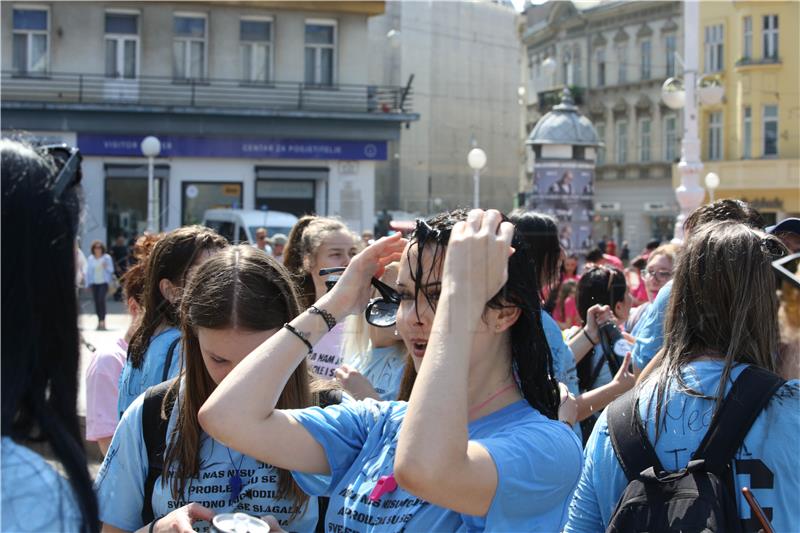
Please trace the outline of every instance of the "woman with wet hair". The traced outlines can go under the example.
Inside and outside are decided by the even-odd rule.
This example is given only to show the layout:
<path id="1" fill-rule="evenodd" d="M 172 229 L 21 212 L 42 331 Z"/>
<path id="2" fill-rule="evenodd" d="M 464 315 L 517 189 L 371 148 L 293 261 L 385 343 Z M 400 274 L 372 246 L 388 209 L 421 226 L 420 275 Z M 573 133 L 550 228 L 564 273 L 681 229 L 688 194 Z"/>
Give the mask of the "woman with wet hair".
<path id="1" fill-rule="evenodd" d="M 721 404 L 734 384 L 749 366 L 775 373 L 778 344 L 778 305 L 772 261 L 785 251 L 776 239 L 741 223 L 727 221 L 696 226 L 677 260 L 667 312 L 663 350 L 633 391 L 644 435 L 652 446 L 659 462 L 655 471 L 674 472 L 686 467 L 703 440 Z M 800 491 L 800 460 L 796 448 L 797 436 L 800 432 L 800 381 L 795 379 L 780 386 L 750 428 L 731 462 L 735 494 L 739 494 L 743 486 L 749 486 L 769 519 L 774 532 L 796 531 L 798 526 L 797 495 Z M 571 506 L 566 532 L 604 532 L 620 496 L 628 483 L 610 441 L 607 410 L 598 420 L 586 448 L 586 460 L 580 483 Z M 743 531 L 755 531 L 762 527 L 742 497 L 735 500 Z M 739 413 L 747 406 L 733 406 Z"/>
<path id="2" fill-rule="evenodd" d="M 122 418 L 96 482 L 104 531 L 161 531 L 208 530 L 211 517 L 216 513 L 243 512 L 253 515 L 273 515 L 285 529 L 295 531 L 312 531 L 317 521 L 317 499 L 305 495 L 288 471 L 264 463 L 208 436 L 199 426 L 197 414 L 200 407 L 219 384 L 252 351 L 300 313 L 297 297 L 290 275 L 276 260 L 250 245 L 228 247 L 197 268 L 183 294 L 181 306 L 182 336 L 185 353 L 185 372 L 179 378 L 159 386 L 166 388 L 163 406 L 168 422 L 162 472 L 170 472 L 154 480 L 149 501 L 145 501 L 148 460 L 142 429 L 146 421 L 145 395 L 137 398 Z M 301 360 L 287 378 L 277 397 L 279 409 L 298 409 L 313 405 L 306 362 Z M 144 522 L 142 510 L 147 503 L 152 511 L 152 522 Z"/>
<path id="3" fill-rule="evenodd" d="M 582 462 L 581 444 L 569 426 L 558 421 L 559 389 L 552 375 L 552 360 L 541 322 L 538 278 L 524 243 L 498 211 L 448 212 L 421 223 L 408 244 L 398 234 L 381 239 L 354 258 L 334 288 L 314 304 L 338 322 L 351 313 L 362 313 L 371 292 L 370 279 L 382 275 L 385 265 L 400 259 L 398 289 L 401 297 L 396 326 L 419 371 L 408 402 L 355 401 L 320 409 L 283 410 L 277 406 L 278 390 L 329 326 L 318 314 L 304 312 L 259 347 L 215 390 L 200 411 L 200 423 L 211 435 L 250 455 L 290 470 L 304 491 L 331 496 L 326 518 L 327 530 L 381 531 L 403 529 L 411 531 L 555 531 L 561 529 Z"/>
<path id="4" fill-rule="evenodd" d="M 118 410 L 122 414 L 132 402 L 149 387 L 179 375 L 181 356 L 179 321 L 179 297 L 192 271 L 215 253 L 227 245 L 225 238 L 208 228 L 196 225 L 179 228 L 165 234 L 156 244 L 147 261 L 145 287 L 143 297 L 144 312 L 138 327 L 133 334 L 129 344 L 128 357 L 120 379 Z"/>
<path id="5" fill-rule="evenodd" d="M 0 522 L 3 531 L 98 532 L 96 499 L 92 487 L 81 438 L 77 408 L 80 360 L 77 299 L 75 288 L 75 242 L 82 204 L 80 154 L 65 147 L 36 150 L 19 142 L 4 139 L 0 142 L 2 189 L 2 348 L 2 455 Z"/>

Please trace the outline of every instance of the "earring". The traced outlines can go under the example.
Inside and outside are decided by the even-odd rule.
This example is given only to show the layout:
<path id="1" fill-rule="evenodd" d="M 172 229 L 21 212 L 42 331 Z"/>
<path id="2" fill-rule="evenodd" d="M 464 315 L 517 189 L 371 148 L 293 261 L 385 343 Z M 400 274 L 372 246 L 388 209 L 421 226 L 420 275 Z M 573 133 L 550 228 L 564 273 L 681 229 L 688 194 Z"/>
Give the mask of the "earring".
<path id="1" fill-rule="evenodd" d="M 396 336 L 399 336 L 398 330 L 395 328 L 393 333 L 395 337 Z"/>

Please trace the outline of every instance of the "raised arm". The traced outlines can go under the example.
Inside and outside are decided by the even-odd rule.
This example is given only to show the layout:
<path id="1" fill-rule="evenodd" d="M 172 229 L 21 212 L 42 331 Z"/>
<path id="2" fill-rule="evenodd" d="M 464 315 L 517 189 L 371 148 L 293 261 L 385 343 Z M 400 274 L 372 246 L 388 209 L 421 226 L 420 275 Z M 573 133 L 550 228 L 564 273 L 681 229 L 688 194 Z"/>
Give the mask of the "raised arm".
<path id="1" fill-rule="evenodd" d="M 507 261 L 514 229 L 510 223 L 501 223 L 499 212 L 472 210 L 467 221 L 455 224 L 448 244 L 442 278 L 442 289 L 424 359 L 410 398 L 408 409 L 399 435 L 394 474 L 399 484 L 413 494 L 433 504 L 471 515 L 486 515 L 498 486 L 497 469 L 488 451 L 481 445 L 468 440 L 468 385 L 470 360 L 474 335 L 482 325 L 481 319 L 486 303 L 503 285 L 507 277 Z"/>
<path id="2" fill-rule="evenodd" d="M 310 473 L 329 474 L 329 466 L 323 449 L 305 428 L 287 414 L 275 409 L 280 394 L 292 373 L 308 352 L 308 346 L 294 333 L 286 328 L 282 328 L 248 356 L 221 382 L 199 411 L 199 422 L 206 432 L 219 441 L 259 460 L 282 468 Z M 316 306 L 329 312 L 339 321 L 349 314 L 363 310 L 369 297 L 371 277 L 381 275 L 386 264 L 398 260 L 405 243 L 399 234 L 379 240 L 355 257 L 333 289 L 316 302 Z M 290 322 L 291 326 L 313 346 L 328 330 L 322 317 L 306 311 Z"/>

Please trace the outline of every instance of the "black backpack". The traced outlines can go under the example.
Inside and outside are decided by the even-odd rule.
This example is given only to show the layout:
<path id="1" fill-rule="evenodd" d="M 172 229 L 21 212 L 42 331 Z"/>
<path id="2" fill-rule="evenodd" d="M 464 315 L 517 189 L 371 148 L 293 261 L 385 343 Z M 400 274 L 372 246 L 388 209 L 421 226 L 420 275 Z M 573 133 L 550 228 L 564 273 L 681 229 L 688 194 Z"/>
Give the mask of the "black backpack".
<path id="1" fill-rule="evenodd" d="M 174 378 L 147 389 L 143 400 L 142 421 L 143 438 L 148 459 L 148 470 L 144 487 L 144 497 L 141 514 L 144 525 L 153 521 L 152 496 L 156 480 L 162 474 L 166 444 L 167 425 L 177 397 L 178 388 L 177 383 L 178 378 Z"/>
<path id="2" fill-rule="evenodd" d="M 731 465 L 736 453 L 755 420 L 774 394 L 785 382 L 775 374 L 750 365 L 740 375 L 715 414 L 701 443 L 686 467 L 676 472 L 665 472 L 650 441 L 639 414 L 638 401 L 632 389 L 607 407 L 609 433 L 615 454 L 628 480 L 628 485 L 619 500 L 606 529 L 607 533 L 649 532 L 714 532 L 739 533 L 749 530 L 738 517 L 737 496 Z"/>

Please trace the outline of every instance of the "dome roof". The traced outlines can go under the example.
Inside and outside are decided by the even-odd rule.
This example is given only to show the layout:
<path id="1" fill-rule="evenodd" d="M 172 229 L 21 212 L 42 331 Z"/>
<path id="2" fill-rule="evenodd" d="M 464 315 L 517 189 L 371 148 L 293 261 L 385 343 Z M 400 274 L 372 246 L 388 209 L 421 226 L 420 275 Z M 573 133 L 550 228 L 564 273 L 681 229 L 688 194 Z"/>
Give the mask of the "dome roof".
<path id="1" fill-rule="evenodd" d="M 562 93 L 561 103 L 555 106 L 539 120 L 526 140 L 526 144 L 556 144 L 586 146 L 596 146 L 600 144 L 595 130 L 590 120 L 584 116 L 580 115 L 577 108 L 574 104 L 570 91 L 565 88 Z"/>

